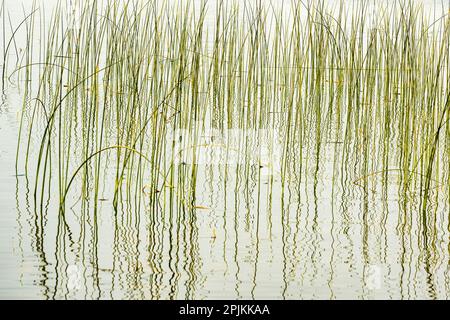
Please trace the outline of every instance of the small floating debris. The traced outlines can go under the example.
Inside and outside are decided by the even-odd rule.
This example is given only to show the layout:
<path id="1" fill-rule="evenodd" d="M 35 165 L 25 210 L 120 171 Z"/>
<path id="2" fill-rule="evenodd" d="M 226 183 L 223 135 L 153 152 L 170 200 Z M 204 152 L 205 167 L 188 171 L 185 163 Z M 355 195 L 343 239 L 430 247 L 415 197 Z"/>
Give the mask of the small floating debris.
<path id="1" fill-rule="evenodd" d="M 210 210 L 210 208 L 205 206 L 200 205 L 196 205 L 192 208 L 199 210 Z"/>
<path id="2" fill-rule="evenodd" d="M 146 195 L 150 195 L 152 192 L 151 188 L 152 189 L 150 185 L 144 185 L 142 189 L 142 192 Z M 154 188 L 153 191 L 155 193 L 157 193 L 162 192 L 158 189 Z"/>

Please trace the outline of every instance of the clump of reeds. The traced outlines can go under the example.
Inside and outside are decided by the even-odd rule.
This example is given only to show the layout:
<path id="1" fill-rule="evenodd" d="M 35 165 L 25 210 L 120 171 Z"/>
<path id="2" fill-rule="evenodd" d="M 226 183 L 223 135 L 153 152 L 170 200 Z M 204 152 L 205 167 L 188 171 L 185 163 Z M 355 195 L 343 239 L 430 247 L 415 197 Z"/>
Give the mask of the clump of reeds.
<path id="1" fill-rule="evenodd" d="M 62 3 L 55 9 L 49 18 L 41 7 L 35 7 L 13 31 L 9 41 L 5 34 L 5 13 L 3 9 L 4 66 L 2 80 L 5 87 L 17 80 L 24 79 L 22 117 L 17 150 L 17 168 L 23 168 L 34 184 L 35 207 L 42 209 L 46 201 L 57 199 L 63 216 L 67 205 L 91 200 L 95 205 L 108 192 L 116 208 L 123 198 L 138 205 L 144 200 L 154 207 L 195 209 L 199 148 L 205 127 L 221 131 L 239 128 L 243 132 L 262 129 L 277 132 L 282 155 L 279 175 L 283 186 L 299 183 L 309 172 L 320 170 L 320 156 L 325 147 L 334 146 L 335 180 L 350 172 L 350 178 L 345 187 L 361 187 L 365 192 L 375 188 L 373 176 L 379 176 L 383 185 L 394 171 L 399 177 L 399 194 L 420 200 L 424 230 L 433 222 L 426 217 L 431 198 L 436 200 L 440 191 L 448 196 L 450 183 L 450 116 L 449 63 L 450 17 L 446 14 L 432 21 L 420 7 L 406 0 L 374 8 L 365 1 L 358 2 L 350 10 L 343 1 L 331 9 L 321 1 L 308 3 L 293 2 L 289 13 L 259 3 L 253 6 L 235 1 L 219 1 L 216 8 L 210 8 L 205 1 L 195 7 L 193 2 L 129 1 L 107 1 L 104 6 L 95 1 L 81 2 L 75 24 L 68 24 Z M 237 146 L 244 160 L 234 167 L 225 165 L 226 175 L 235 175 L 245 182 L 254 172 L 254 163 L 245 160 L 255 147 L 244 133 Z M 7 58 L 15 39 L 15 30 L 26 31 L 26 46 L 19 64 Z M 189 154 L 192 163 L 177 162 L 178 150 Z M 208 9 L 214 13 L 215 22 L 206 19 Z M 177 130 L 186 130 L 190 135 L 179 136 Z M 33 40 L 39 32 L 39 43 Z"/>

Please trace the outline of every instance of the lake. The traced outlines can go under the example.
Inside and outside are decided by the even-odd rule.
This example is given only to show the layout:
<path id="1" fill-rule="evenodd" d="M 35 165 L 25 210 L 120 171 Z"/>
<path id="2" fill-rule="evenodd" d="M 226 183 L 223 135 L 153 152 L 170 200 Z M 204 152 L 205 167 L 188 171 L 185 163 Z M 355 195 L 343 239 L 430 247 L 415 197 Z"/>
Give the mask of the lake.
<path id="1" fill-rule="evenodd" d="M 269 1 L 246 1 L 235 7 L 232 1 L 209 1 L 202 12 L 202 2 L 197 0 L 190 6 L 176 6 L 176 1 L 130 1 L 128 6 L 118 1 L 51 1 L 39 2 L 5 0 L 0 13 L 3 90 L 0 113 L 0 299 L 448 299 L 450 294 L 450 200 L 449 7 L 448 1 L 412 1 L 414 6 L 383 11 L 390 3 L 327 0 L 313 8 L 289 0 L 271 7 Z"/>

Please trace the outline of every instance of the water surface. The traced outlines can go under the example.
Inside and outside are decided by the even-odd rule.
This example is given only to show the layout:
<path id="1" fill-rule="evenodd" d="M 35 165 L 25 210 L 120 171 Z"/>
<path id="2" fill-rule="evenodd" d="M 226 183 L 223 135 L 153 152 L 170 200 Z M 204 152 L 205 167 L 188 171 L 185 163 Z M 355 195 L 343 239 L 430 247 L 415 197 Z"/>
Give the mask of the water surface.
<path id="1" fill-rule="evenodd" d="M 448 159 L 443 151 L 439 171 L 433 184 L 432 204 L 426 214 L 429 222 L 424 227 L 418 188 L 401 192 L 402 176 L 396 169 L 384 174 L 373 174 L 360 185 L 361 163 L 368 162 L 374 169 L 383 143 L 389 146 L 390 153 L 385 159 L 391 168 L 396 168 L 403 154 L 396 138 L 400 133 L 393 128 L 391 138 L 376 137 L 367 160 L 354 150 L 364 147 L 356 139 L 346 144 L 332 136 L 318 140 L 316 131 L 305 139 L 301 149 L 291 150 L 290 156 L 294 159 L 283 185 L 281 173 L 261 174 L 265 167 L 253 159 L 249 166 L 218 164 L 199 164 L 195 190 L 195 210 L 186 210 L 165 197 L 160 202 L 170 204 L 164 208 L 138 200 L 134 195 L 123 198 L 116 207 L 113 202 L 114 176 L 114 154 L 107 155 L 101 169 L 105 171 L 97 203 L 92 198 L 81 201 L 79 193 L 73 192 L 66 207 L 66 222 L 60 216 L 58 202 L 48 200 L 53 196 L 58 197 L 56 188 L 37 208 L 34 196 L 34 175 L 26 175 L 23 164 L 16 167 L 16 154 L 23 96 L 23 84 L 15 79 L 3 93 L 0 114 L 0 298 L 45 299 L 350 299 L 447 299 L 450 293 L 449 263 L 450 259 L 448 172 Z M 31 10 L 31 3 L 25 0 L 23 9 L 11 1 L 5 1 L 12 25 L 17 26 L 23 15 Z M 448 5 L 439 1 L 422 1 L 431 18 L 448 9 Z M 75 135 L 73 150 L 75 162 L 70 168 L 72 173 L 83 160 L 77 151 L 83 140 Z M 31 160 L 39 150 L 39 135 L 32 135 Z M 214 13 L 206 17 L 207 25 L 214 27 Z M 23 44 L 23 35 L 19 32 L 17 38 L 17 51 Z M 46 8 L 52 8 L 57 1 L 46 2 Z M 10 60 L 15 61 L 15 49 L 10 51 Z M 11 33 L 7 20 L 6 33 Z M 24 158 L 23 147 L 18 155 Z M 73 189 L 79 188 L 78 179 Z M 206 148 L 203 153 L 214 152 Z M 190 164 L 177 164 L 190 168 Z M 37 165 L 30 160 L 30 167 Z M 37 129 L 42 133 L 44 125 Z"/>

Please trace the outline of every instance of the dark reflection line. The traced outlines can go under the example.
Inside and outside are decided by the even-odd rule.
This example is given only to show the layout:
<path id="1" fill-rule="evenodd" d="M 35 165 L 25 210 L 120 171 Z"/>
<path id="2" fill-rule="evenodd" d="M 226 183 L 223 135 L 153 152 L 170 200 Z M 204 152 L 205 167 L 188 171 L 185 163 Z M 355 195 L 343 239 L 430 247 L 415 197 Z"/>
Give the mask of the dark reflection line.
<path id="1" fill-rule="evenodd" d="M 228 160 L 227 161 L 224 167 L 224 170 L 219 170 L 219 189 L 217 193 L 217 200 L 218 202 L 220 191 L 220 186 L 224 187 L 223 188 L 223 213 L 222 217 L 224 234 L 223 245 L 223 258 L 225 266 L 224 276 L 228 276 L 229 265 L 228 260 L 227 251 L 228 235 L 227 216 L 227 212 L 228 208 L 227 203 L 227 199 L 228 199 L 227 195 L 228 171 Z M 228 159 L 228 155 L 227 154 L 226 159 Z M 223 177 L 221 176 L 223 172 Z M 213 204 L 211 201 L 211 206 Z"/>
<path id="2" fill-rule="evenodd" d="M 331 193 L 331 226 L 330 231 L 331 241 L 330 248 L 331 250 L 329 266 L 330 268 L 330 276 L 328 281 L 328 285 L 330 292 L 330 299 L 332 300 L 336 298 L 335 294 L 333 290 L 334 273 L 335 273 L 334 269 L 335 259 L 335 245 L 336 241 L 335 228 L 335 224 L 337 223 L 335 215 L 335 199 L 337 191 L 336 188 L 338 188 L 336 175 L 338 175 L 337 169 L 339 149 L 338 143 L 334 145 L 333 152 L 333 160 Z M 336 131 L 336 136 L 335 140 L 339 142 L 339 130 Z"/>
<path id="3" fill-rule="evenodd" d="M 319 214 L 318 207 L 318 194 L 317 196 L 318 188 L 318 178 L 320 166 L 320 155 L 321 147 L 320 138 L 320 134 L 317 142 L 315 159 L 316 159 L 313 182 L 313 196 L 314 214 L 312 223 L 311 230 L 313 234 L 312 241 L 312 250 L 311 257 L 313 273 L 317 275 L 319 271 L 318 268 L 318 263 L 321 257 L 320 249 L 319 247 L 322 236 L 320 232 L 320 227 L 318 223 Z M 320 131 L 320 121 L 318 125 Z M 313 280 L 318 280 L 315 276 Z"/>
<path id="4" fill-rule="evenodd" d="M 251 291 L 251 295 L 252 299 L 255 299 L 255 292 L 257 284 L 257 273 L 259 258 L 259 245 L 260 239 L 259 241 L 260 219 L 260 204 L 261 200 L 260 197 L 261 189 L 260 191 L 261 183 L 261 170 L 259 170 L 257 174 L 258 174 L 257 193 L 256 214 L 256 218 L 255 241 L 255 251 L 253 271 L 253 285 Z"/>
<path id="5" fill-rule="evenodd" d="M 15 181 L 15 192 L 16 208 L 17 214 L 16 218 L 18 242 L 19 253 L 20 257 L 21 268 L 22 270 L 24 262 L 25 258 L 24 256 L 23 239 L 23 231 L 24 233 L 22 222 L 21 223 L 22 217 L 22 212 L 20 208 L 19 187 L 19 180 L 17 175 L 16 174 Z M 22 271 L 19 277 L 19 281 L 23 286 L 23 271 Z M 26 210 L 29 211 L 28 207 Z"/>
<path id="6" fill-rule="evenodd" d="M 173 236 L 174 222 L 173 223 L 174 216 L 174 212 L 170 206 L 168 217 L 168 247 L 169 245 L 168 252 L 168 266 L 170 274 L 169 277 L 168 284 L 170 288 L 169 295 L 169 299 L 174 299 L 176 294 L 176 282 L 177 272 L 176 268 L 177 262 L 175 257 L 174 259 L 174 250 L 178 250 L 175 247 Z M 176 242 L 179 243 L 179 241 Z"/>
<path id="7" fill-rule="evenodd" d="M 235 281 L 235 290 L 237 298 L 241 298 L 240 289 L 240 284 L 241 282 L 239 278 L 240 270 L 238 245 L 239 241 L 239 205 L 240 201 L 239 196 L 240 195 L 239 190 L 239 175 L 235 175 L 235 179 L 234 204 L 234 231 L 235 235 L 234 248 L 234 256 L 233 254 L 234 262 L 235 266 L 236 264 Z"/>
<path id="8" fill-rule="evenodd" d="M 38 216 L 36 210 L 32 215 L 31 208 L 29 199 L 30 191 L 28 178 L 29 177 L 25 176 L 25 206 L 27 213 L 28 218 L 27 219 L 30 229 L 29 236 L 30 234 L 32 251 L 36 250 L 36 255 L 39 259 L 39 264 L 38 268 L 40 272 L 40 278 L 39 284 L 43 289 L 43 296 L 47 301 L 50 297 L 50 288 L 47 282 L 49 278 L 48 273 L 46 268 L 50 265 L 47 261 L 46 256 L 43 244 L 43 229 L 39 227 L 44 225 L 38 221 Z M 33 234 L 33 227 L 36 230 Z M 19 190 L 19 187 L 16 188 Z M 32 218 L 34 215 L 34 219 Z"/>
<path id="9" fill-rule="evenodd" d="M 281 222 L 282 234 L 281 232 L 282 246 L 281 250 L 282 254 L 282 274 L 283 286 L 282 295 L 283 299 L 286 299 L 286 293 L 288 288 L 287 271 L 287 265 L 286 244 L 287 241 L 286 236 L 286 230 L 285 232 L 286 227 L 285 227 L 289 222 L 290 221 L 285 222 L 285 210 L 284 197 L 282 192 L 281 203 Z M 289 221 L 289 216 L 288 219 Z"/>

